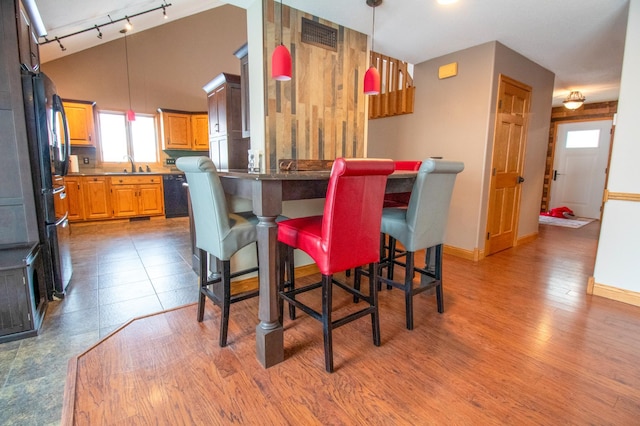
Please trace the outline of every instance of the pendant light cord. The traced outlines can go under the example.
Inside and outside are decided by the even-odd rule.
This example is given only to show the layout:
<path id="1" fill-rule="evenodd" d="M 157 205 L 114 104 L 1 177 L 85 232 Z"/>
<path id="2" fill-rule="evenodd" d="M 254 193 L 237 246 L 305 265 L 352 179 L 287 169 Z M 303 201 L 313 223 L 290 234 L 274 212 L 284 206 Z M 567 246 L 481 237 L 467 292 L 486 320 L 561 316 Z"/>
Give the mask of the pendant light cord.
<path id="1" fill-rule="evenodd" d="M 125 47 L 125 57 L 126 61 L 127 79 L 128 88 L 129 106 L 129 110 L 132 110 L 131 105 L 131 97 L 130 80 L 129 71 L 128 52 L 128 48 L 126 32 L 124 33 Z"/>
<path id="2" fill-rule="evenodd" d="M 373 6 L 373 15 L 372 34 L 372 42 L 371 51 L 374 51 L 374 43 L 375 25 L 375 14 L 376 6 Z"/>
<path id="3" fill-rule="evenodd" d="M 282 46 L 283 44 L 283 7 L 282 0 L 280 2 L 280 42 Z"/>

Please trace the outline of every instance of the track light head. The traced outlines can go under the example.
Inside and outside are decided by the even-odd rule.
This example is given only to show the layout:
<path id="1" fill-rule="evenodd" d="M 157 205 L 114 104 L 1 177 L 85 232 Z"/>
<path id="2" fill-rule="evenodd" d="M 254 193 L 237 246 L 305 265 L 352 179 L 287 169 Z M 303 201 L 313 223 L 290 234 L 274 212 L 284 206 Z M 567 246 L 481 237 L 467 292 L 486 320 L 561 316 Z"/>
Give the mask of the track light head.
<path id="1" fill-rule="evenodd" d="M 55 37 L 55 41 L 57 41 L 57 43 L 58 43 L 61 50 L 62 51 L 66 51 L 66 49 L 62 44 L 60 40 L 59 41 L 58 37 Z"/>
<path id="2" fill-rule="evenodd" d="M 102 39 L 103 36 L 98 26 L 99 25 L 95 25 L 95 29 L 96 29 L 98 33 L 97 38 Z"/>
<path id="3" fill-rule="evenodd" d="M 130 31 L 133 27 L 133 26 L 128 16 L 125 16 L 125 18 L 127 22 L 125 25 L 125 29 L 128 31 Z"/>

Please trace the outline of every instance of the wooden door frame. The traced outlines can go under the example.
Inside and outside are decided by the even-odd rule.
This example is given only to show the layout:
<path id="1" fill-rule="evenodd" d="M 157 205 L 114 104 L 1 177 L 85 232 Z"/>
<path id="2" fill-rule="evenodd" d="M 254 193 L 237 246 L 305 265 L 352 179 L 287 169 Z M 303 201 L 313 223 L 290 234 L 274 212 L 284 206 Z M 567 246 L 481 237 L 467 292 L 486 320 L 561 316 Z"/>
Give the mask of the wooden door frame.
<path id="1" fill-rule="evenodd" d="M 531 113 L 531 100 L 533 91 L 533 87 L 500 73 L 498 77 L 498 84 L 496 93 L 495 108 L 495 118 L 493 128 L 493 136 L 491 148 L 491 163 L 489 169 L 490 177 L 487 204 L 487 212 L 485 225 L 484 242 L 482 257 L 488 256 L 490 245 L 490 238 L 489 240 L 491 215 L 492 187 L 493 175 L 492 171 L 494 167 L 495 154 L 497 131 L 499 121 L 501 90 L 503 83 L 508 83 L 529 92 L 529 103 L 527 109 L 527 114 Z M 526 116 L 523 127 L 524 140 L 520 157 L 518 160 L 518 169 L 520 172 L 520 176 L 524 176 L 524 169 L 528 136 L 529 119 Z M 522 192 L 522 186 L 520 183 L 516 189 L 516 199 L 515 203 L 518 208 L 514 216 L 518 219 L 520 211 L 520 204 Z M 518 236 L 519 220 L 516 220 L 514 226 L 514 233 L 511 247 L 517 246 Z"/>
<path id="2" fill-rule="evenodd" d="M 547 161 L 550 165 L 550 171 L 546 177 L 549 181 L 547 193 L 547 202 L 550 202 L 553 189 L 553 179 L 552 179 L 555 161 L 555 153 L 557 145 L 558 126 L 564 124 L 572 124 L 595 121 L 603 121 L 612 120 L 609 142 L 607 165 L 605 175 L 605 180 L 604 189 L 607 189 L 610 165 L 612 149 L 614 140 L 615 128 L 615 113 L 611 116 L 598 117 L 578 118 L 578 117 L 566 120 L 553 122 L 551 127 L 552 141 L 547 158 Z M 602 219 L 603 208 L 604 204 L 604 195 L 601 203 L 600 220 Z"/>

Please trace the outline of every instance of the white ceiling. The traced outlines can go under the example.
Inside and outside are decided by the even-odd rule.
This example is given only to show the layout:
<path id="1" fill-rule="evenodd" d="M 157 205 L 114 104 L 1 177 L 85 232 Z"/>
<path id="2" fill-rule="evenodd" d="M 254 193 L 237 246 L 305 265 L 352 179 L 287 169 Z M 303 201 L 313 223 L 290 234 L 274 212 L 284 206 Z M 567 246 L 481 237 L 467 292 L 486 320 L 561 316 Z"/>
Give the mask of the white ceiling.
<path id="1" fill-rule="evenodd" d="M 437 4 L 436 0 L 385 0 L 376 8 L 374 50 L 381 53 L 415 64 L 449 53 L 490 41 L 496 40 L 555 73 L 556 77 L 553 105 L 560 105 L 570 90 L 581 90 L 589 102 L 616 100 L 618 96 L 629 0 L 460 0 L 452 5 L 444 6 Z M 259 0 L 132 0 L 35 0 L 50 39 L 109 22 L 109 16 L 115 20 L 170 3 L 167 12 L 169 19 L 163 20 L 161 10 L 131 18 L 136 32 L 228 3 L 242 7 Z M 366 5 L 366 0 L 285 0 L 284 4 L 361 32 L 371 35 L 373 23 L 372 9 Z M 100 28 L 104 38 L 98 39 L 96 30 L 66 38 L 61 41 L 67 50 L 63 53 L 57 43 L 41 45 L 43 63 L 120 37 L 121 23 Z"/>

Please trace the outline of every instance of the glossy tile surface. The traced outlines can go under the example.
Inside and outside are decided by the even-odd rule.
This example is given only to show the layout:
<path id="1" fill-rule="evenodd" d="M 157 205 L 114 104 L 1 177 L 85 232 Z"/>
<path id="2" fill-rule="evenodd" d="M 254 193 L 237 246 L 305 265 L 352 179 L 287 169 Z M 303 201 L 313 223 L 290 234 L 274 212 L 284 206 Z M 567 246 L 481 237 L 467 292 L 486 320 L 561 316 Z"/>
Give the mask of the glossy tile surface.
<path id="1" fill-rule="evenodd" d="M 191 269 L 191 250 L 187 217 L 146 221 L 99 223 L 87 225 L 71 225 L 71 243 L 74 273 L 63 300 L 49 302 L 40 334 L 36 337 L 0 344 L 0 425 L 55 425 L 60 423 L 65 379 L 68 359 L 85 351 L 100 339 L 135 317 L 196 302 L 198 277 Z"/>

